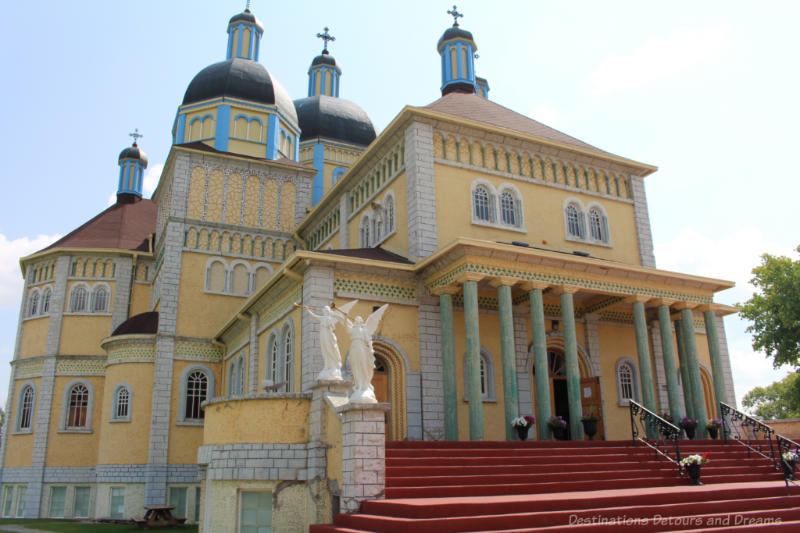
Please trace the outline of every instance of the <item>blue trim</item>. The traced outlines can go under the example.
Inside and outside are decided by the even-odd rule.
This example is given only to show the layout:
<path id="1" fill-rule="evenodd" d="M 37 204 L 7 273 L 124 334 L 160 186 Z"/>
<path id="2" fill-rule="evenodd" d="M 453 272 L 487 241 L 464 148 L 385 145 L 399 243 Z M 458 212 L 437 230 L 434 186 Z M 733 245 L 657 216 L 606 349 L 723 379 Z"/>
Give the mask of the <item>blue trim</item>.
<path id="1" fill-rule="evenodd" d="M 276 115 L 270 113 L 268 120 L 267 144 L 266 151 L 266 158 L 273 160 L 277 158 L 278 146 L 278 119 Z"/>
<path id="2" fill-rule="evenodd" d="M 294 152 L 294 159 L 295 161 L 299 161 L 299 150 L 300 140 L 299 136 L 294 136 L 293 140 Z"/>
<path id="3" fill-rule="evenodd" d="M 249 26 L 250 30 L 250 37 L 248 49 L 248 59 L 254 59 L 256 30 L 254 26 Z"/>
<path id="4" fill-rule="evenodd" d="M 340 73 L 336 73 L 338 74 L 335 76 L 336 85 L 335 86 L 335 95 L 338 99 L 339 95 L 340 79 L 341 74 Z"/>
<path id="5" fill-rule="evenodd" d="M 322 198 L 324 191 L 324 160 L 325 148 L 323 144 L 318 143 L 314 146 L 313 153 L 313 168 L 317 170 L 317 173 L 313 179 L 312 186 L 312 207 L 316 205 Z"/>
<path id="6" fill-rule="evenodd" d="M 240 118 L 245 118 L 248 122 L 248 123 L 253 120 L 254 120 L 258 121 L 261 126 L 263 127 L 263 122 L 259 117 L 253 116 L 249 116 L 242 113 L 240 113 L 234 117 L 234 122 Z M 230 108 L 230 106 L 227 107 Z"/>
<path id="7" fill-rule="evenodd" d="M 226 59 L 231 59 L 232 57 L 232 48 L 234 33 L 231 32 L 231 28 L 229 25 L 228 31 L 229 37 L 227 47 L 226 55 Z"/>
<path id="8" fill-rule="evenodd" d="M 257 38 L 255 44 L 254 60 L 258 62 L 260 50 L 260 41 L 262 37 L 263 32 L 257 31 L 256 32 Z"/>
<path id="9" fill-rule="evenodd" d="M 238 39 L 237 40 L 237 48 L 236 57 L 241 58 L 242 46 L 243 24 L 239 23 L 237 26 Z"/>
<path id="10" fill-rule="evenodd" d="M 326 89 L 327 73 L 327 69 L 323 68 L 321 69 L 320 70 L 321 77 L 320 86 L 320 94 L 323 95 L 327 95 Z"/>
<path id="11" fill-rule="evenodd" d="M 457 73 L 456 79 L 463 79 L 462 73 L 463 73 L 465 69 L 463 63 L 463 54 L 462 52 L 464 44 L 459 41 L 456 45 Z"/>
<path id="12" fill-rule="evenodd" d="M 347 170 L 346 168 L 342 167 L 339 167 L 335 168 L 332 174 L 332 185 L 334 185 L 338 182 L 341 177 Z"/>
<path id="13" fill-rule="evenodd" d="M 184 143 L 185 139 L 185 134 L 186 116 L 185 112 L 178 115 L 176 135 L 175 139 L 173 141 L 174 144 L 180 144 Z"/>
<path id="14" fill-rule="evenodd" d="M 216 127 L 214 148 L 221 151 L 228 151 L 228 145 L 230 125 L 230 118 L 231 106 L 226 104 L 218 106 L 217 110 Z"/>
<path id="15" fill-rule="evenodd" d="M 118 187 L 118 193 L 122 191 L 123 173 L 124 163 L 120 162 L 119 166 L 120 166 L 119 174 Z"/>
<path id="16" fill-rule="evenodd" d="M 467 75 L 469 79 L 473 84 L 475 83 L 474 64 L 474 51 L 472 46 L 468 44 L 467 47 Z"/>
<path id="17" fill-rule="evenodd" d="M 308 86 L 308 97 L 314 96 L 313 95 L 312 91 L 313 85 L 314 70 L 309 70 L 308 77 L 309 77 Z"/>

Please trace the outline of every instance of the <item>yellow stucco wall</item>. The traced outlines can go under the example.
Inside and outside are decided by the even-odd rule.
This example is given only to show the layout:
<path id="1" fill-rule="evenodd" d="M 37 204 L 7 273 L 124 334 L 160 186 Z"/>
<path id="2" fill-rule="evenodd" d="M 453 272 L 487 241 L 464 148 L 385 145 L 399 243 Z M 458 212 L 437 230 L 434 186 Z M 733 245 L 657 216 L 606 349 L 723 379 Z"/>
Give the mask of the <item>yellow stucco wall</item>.
<path id="1" fill-rule="evenodd" d="M 181 387 L 180 386 L 181 376 L 186 367 L 198 364 L 194 361 L 176 360 L 173 364 L 173 376 L 171 398 L 171 413 L 170 417 L 171 423 L 168 448 L 168 463 L 173 464 L 196 464 L 197 458 L 197 448 L 202 444 L 204 425 L 178 425 Z M 221 390 L 221 370 L 219 364 L 202 363 L 215 373 L 216 389 L 213 395 L 209 392 L 209 396 L 218 396 Z"/>
<path id="2" fill-rule="evenodd" d="M 97 460 L 97 464 L 146 464 L 148 459 L 149 431 L 143 431 L 143 428 L 149 428 L 152 401 L 153 363 L 124 363 L 107 366 L 106 383 L 103 398 L 102 416 L 99 421 L 100 435 Z M 131 388 L 130 422 L 111 422 L 114 389 L 121 383 L 127 383 Z"/>
<path id="3" fill-rule="evenodd" d="M 46 464 L 50 466 L 92 466 L 96 463 L 102 413 L 102 400 L 104 393 L 104 377 L 92 377 L 56 376 L 53 394 L 53 407 L 51 411 Z M 88 382 L 92 385 L 94 393 L 92 414 L 91 433 L 82 433 L 60 432 L 62 409 L 65 389 L 74 379 L 80 379 Z"/>
<path id="4" fill-rule="evenodd" d="M 601 383 L 604 394 L 604 402 L 605 413 L 604 424 L 607 440 L 614 440 L 630 438 L 630 415 L 629 406 L 619 406 L 616 376 L 616 365 L 620 358 L 626 357 L 635 362 L 637 370 L 639 368 L 635 337 L 634 326 L 599 324 L 598 331 L 601 359 Z"/>
<path id="5" fill-rule="evenodd" d="M 50 320 L 48 316 L 26 320 L 23 323 L 22 337 L 20 343 L 20 358 L 40 356 L 45 354 L 46 348 L 49 324 Z"/>
<path id="6" fill-rule="evenodd" d="M 100 346 L 101 341 L 111 334 L 111 315 L 94 316 L 90 315 L 68 315 L 63 317 L 62 328 L 62 333 L 59 350 L 61 354 L 72 355 L 105 355 L 104 351 Z"/>
<path id="7" fill-rule="evenodd" d="M 436 178 L 437 231 L 440 246 L 460 237 L 469 237 L 492 241 L 504 241 L 521 240 L 536 246 L 544 245 L 556 249 L 585 251 L 597 257 L 633 264 L 640 264 L 633 209 L 631 203 L 521 181 L 437 163 L 433 166 Z M 471 224 L 471 183 L 478 178 L 488 181 L 496 188 L 505 183 L 513 184 L 523 196 L 523 216 L 525 233 Z M 565 240 L 566 231 L 563 220 L 563 201 L 570 197 L 578 198 L 585 207 L 592 201 L 597 201 L 606 210 L 608 217 L 611 247 L 583 243 Z"/>
<path id="8" fill-rule="evenodd" d="M 796 440 L 800 439 L 800 419 L 790 419 L 788 420 L 779 420 L 767 421 L 766 424 L 773 428 L 777 434 L 778 434 L 791 439 Z"/>
<path id="9" fill-rule="evenodd" d="M 132 286 L 130 308 L 129 314 L 132 316 L 149 311 L 150 307 L 150 290 L 151 286 L 149 284 L 135 283 Z"/>
<path id="10" fill-rule="evenodd" d="M 31 456 L 33 448 L 34 434 L 14 434 L 13 431 L 17 424 L 17 402 L 19 398 L 20 391 L 24 383 L 29 381 L 34 383 L 36 392 L 34 408 L 32 414 L 32 430 L 36 432 L 36 410 L 40 401 L 41 387 L 41 378 L 26 379 L 22 379 L 16 380 L 14 390 L 9 392 L 9 403 L 7 407 L 6 419 L 7 423 L 4 430 L 9 432 L 6 448 L 6 453 L 4 466 L 9 468 L 22 467 L 29 467 L 31 464 Z"/>
<path id="11" fill-rule="evenodd" d="M 259 443 L 264 442 L 289 443 L 302 443 L 307 441 L 307 428 L 310 399 L 260 398 L 258 399 L 230 400 L 209 406 L 206 410 L 206 418 L 203 444 Z"/>
<path id="12" fill-rule="evenodd" d="M 245 301 L 246 297 L 242 296 L 211 294 L 205 292 L 206 265 L 209 260 L 213 256 L 184 251 L 181 266 L 181 279 L 179 291 L 180 311 L 177 318 L 176 333 L 183 336 L 210 337 L 215 333 Z"/>

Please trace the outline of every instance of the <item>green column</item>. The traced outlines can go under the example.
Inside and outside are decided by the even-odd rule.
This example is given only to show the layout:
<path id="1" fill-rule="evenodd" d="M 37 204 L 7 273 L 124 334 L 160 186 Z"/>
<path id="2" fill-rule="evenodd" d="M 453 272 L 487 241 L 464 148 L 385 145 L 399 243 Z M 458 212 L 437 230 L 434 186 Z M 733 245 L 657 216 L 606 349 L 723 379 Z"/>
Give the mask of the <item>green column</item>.
<path id="1" fill-rule="evenodd" d="M 511 292 L 511 285 L 502 284 L 497 287 L 498 296 L 501 342 L 503 386 L 503 393 L 505 412 L 506 440 L 516 440 L 517 433 L 510 424 L 518 415 L 518 398 L 516 374 L 513 318 Z"/>
<path id="2" fill-rule="evenodd" d="M 581 421 L 582 411 L 579 368 L 578 361 L 576 334 L 574 315 L 573 297 L 571 292 L 562 291 L 560 296 L 561 302 L 561 311 L 563 326 L 563 334 L 565 346 L 565 357 L 567 381 L 567 391 L 569 414 L 569 427 L 572 440 L 583 440 L 583 426 Z"/>
<path id="3" fill-rule="evenodd" d="M 452 294 L 440 294 L 440 301 L 441 340 L 444 405 L 445 440 L 458 441 L 458 417 L 457 408 L 458 404 L 456 380 L 454 336 Z"/>
<path id="4" fill-rule="evenodd" d="M 464 313 L 465 319 L 467 379 L 469 391 L 469 428 L 470 440 L 483 440 L 483 409 L 480 376 L 480 346 L 477 283 L 476 281 L 468 280 L 463 282 Z"/>
<path id="5" fill-rule="evenodd" d="M 643 405 L 651 411 L 656 412 L 657 408 L 655 402 L 653 383 L 651 359 L 650 358 L 648 334 L 645 313 L 644 303 L 636 300 L 633 304 L 633 310 L 636 342 L 639 367 L 640 381 Z"/>
<path id="6" fill-rule="evenodd" d="M 658 312 L 663 356 L 664 368 L 666 376 L 668 393 L 669 412 L 676 420 L 683 416 L 680 399 L 680 393 L 677 375 L 678 370 L 676 365 L 674 345 L 672 337 L 672 328 L 669 305 L 663 304 L 658 306 Z"/>
<path id="7" fill-rule="evenodd" d="M 706 310 L 704 313 L 705 326 L 713 376 L 714 389 L 716 400 L 715 412 L 708 415 L 721 418 L 719 411 L 719 402 L 726 400 L 726 393 L 720 351 L 720 345 L 719 338 L 716 327 L 716 316 L 713 310 Z"/>
<path id="8" fill-rule="evenodd" d="M 692 393 L 694 417 L 698 422 L 696 433 L 696 438 L 704 436 L 706 431 L 707 417 L 705 407 L 704 396 L 698 360 L 696 340 L 693 316 L 691 309 L 686 308 L 681 310 L 681 318 L 684 341 L 686 349 L 686 359 Z"/>
<path id="9" fill-rule="evenodd" d="M 688 370 L 688 366 L 686 358 L 686 349 L 683 335 L 682 320 L 675 320 L 675 329 L 679 359 L 680 369 L 686 414 L 685 415 L 690 418 L 695 418 L 694 413 L 694 406 L 691 391 L 691 387 Z M 679 421 L 676 417 L 675 422 Z"/>
<path id="10" fill-rule="evenodd" d="M 532 330 L 534 362 L 536 389 L 536 395 L 538 434 L 540 440 L 551 440 L 551 433 L 547 421 L 551 415 L 551 405 L 548 358 L 546 344 L 546 335 L 543 308 L 543 293 L 542 288 L 535 288 L 529 291 Z"/>

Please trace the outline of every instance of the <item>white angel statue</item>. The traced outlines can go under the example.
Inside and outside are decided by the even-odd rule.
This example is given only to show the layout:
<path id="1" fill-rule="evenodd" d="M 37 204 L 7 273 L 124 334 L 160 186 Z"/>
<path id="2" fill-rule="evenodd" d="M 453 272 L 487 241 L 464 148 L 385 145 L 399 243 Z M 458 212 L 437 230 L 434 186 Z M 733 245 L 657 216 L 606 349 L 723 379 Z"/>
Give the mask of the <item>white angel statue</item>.
<path id="1" fill-rule="evenodd" d="M 385 304 L 370 315 L 365 322 L 360 315 L 352 320 L 346 315 L 345 324 L 348 329 L 351 340 L 348 358 L 354 381 L 354 389 L 349 399 L 350 403 L 378 403 L 371 383 L 374 372 L 374 354 L 372 342 L 372 337 L 377 330 L 381 319 L 389 304 Z"/>
<path id="2" fill-rule="evenodd" d="M 342 364 L 342 360 L 335 331 L 336 324 L 344 322 L 347 314 L 352 306 L 358 301 L 356 300 L 338 308 L 332 303 L 333 308 L 327 305 L 323 307 L 320 314 L 315 313 L 310 306 L 302 306 L 295 302 L 294 306 L 303 308 L 314 318 L 320 322 L 320 345 L 323 358 L 323 369 L 318 376 L 318 380 L 342 380 L 342 375 L 341 370 Z"/>

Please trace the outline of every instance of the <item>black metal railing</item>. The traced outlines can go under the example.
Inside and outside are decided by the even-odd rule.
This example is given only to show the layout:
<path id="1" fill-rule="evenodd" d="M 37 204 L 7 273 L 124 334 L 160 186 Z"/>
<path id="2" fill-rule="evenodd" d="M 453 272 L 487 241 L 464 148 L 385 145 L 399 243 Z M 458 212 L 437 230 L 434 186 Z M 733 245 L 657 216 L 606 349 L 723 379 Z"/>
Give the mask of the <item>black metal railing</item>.
<path id="1" fill-rule="evenodd" d="M 665 419 L 636 402 L 631 400 L 629 405 L 632 435 L 633 443 L 641 443 L 653 449 L 656 454 L 656 459 L 660 456 L 665 458 L 677 466 L 682 476 L 683 470 L 680 464 L 681 454 L 678 442 L 681 434 L 681 429 Z"/>
<path id="2" fill-rule="evenodd" d="M 744 446 L 748 451 L 748 457 L 753 452 L 773 462 L 774 468 L 779 469 L 779 460 L 773 443 L 774 429 L 760 421 L 730 406 L 724 402 L 720 402 L 720 411 L 722 418 L 722 433 L 724 442 L 732 440 Z"/>
<path id="3" fill-rule="evenodd" d="M 787 490 L 787 495 L 790 495 L 789 484 L 798 485 L 795 479 L 794 469 L 797 459 L 789 460 L 785 458 L 785 454 L 794 454 L 795 458 L 800 456 L 800 444 L 785 437 L 776 434 L 775 438 L 778 455 Z"/>

